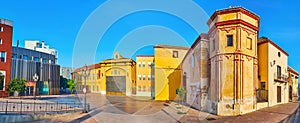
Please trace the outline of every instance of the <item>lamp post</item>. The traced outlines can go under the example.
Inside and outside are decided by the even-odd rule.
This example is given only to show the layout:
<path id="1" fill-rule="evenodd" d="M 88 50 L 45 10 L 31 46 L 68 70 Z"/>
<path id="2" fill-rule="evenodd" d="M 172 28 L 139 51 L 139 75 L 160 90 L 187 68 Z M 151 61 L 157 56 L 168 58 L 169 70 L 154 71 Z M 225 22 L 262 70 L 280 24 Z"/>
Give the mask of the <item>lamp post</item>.
<path id="1" fill-rule="evenodd" d="M 81 74 L 84 78 L 85 79 L 84 84 L 83 93 L 84 91 L 84 108 L 83 113 L 87 113 L 88 112 L 86 106 L 86 91 L 87 93 L 86 82 L 87 78 L 90 74 L 90 69 L 86 66 L 88 65 L 84 65 L 82 69 L 81 70 Z"/>
<path id="2" fill-rule="evenodd" d="M 35 83 L 34 84 L 34 99 L 36 99 L 36 84 L 39 78 L 39 77 L 36 72 L 33 76 L 33 79 Z"/>

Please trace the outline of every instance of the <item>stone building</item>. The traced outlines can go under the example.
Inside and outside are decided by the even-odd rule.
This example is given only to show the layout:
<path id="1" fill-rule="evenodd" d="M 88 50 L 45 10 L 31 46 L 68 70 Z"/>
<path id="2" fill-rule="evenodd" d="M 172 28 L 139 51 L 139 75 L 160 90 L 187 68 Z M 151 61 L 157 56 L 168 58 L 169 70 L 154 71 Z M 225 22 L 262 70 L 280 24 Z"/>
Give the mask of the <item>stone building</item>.
<path id="1" fill-rule="evenodd" d="M 208 22 L 209 30 L 208 34 L 201 34 L 196 40 L 185 56 L 182 63 L 182 86 L 186 88 L 187 92 L 186 97 L 186 102 L 194 108 L 211 113 L 223 116 L 239 115 L 254 111 L 262 108 L 284 103 L 291 101 L 297 100 L 298 96 L 298 73 L 290 67 L 288 67 L 288 53 L 281 48 L 268 38 L 258 38 L 260 17 L 248 10 L 241 7 L 235 7 L 216 11 Z"/>
<path id="2" fill-rule="evenodd" d="M 291 67 L 289 66 L 288 65 L 289 79 L 288 85 L 289 87 L 289 101 L 291 102 L 298 101 L 298 95 L 299 97 L 298 88 L 298 83 L 299 73 Z"/>
<path id="3" fill-rule="evenodd" d="M 183 85 L 186 89 L 187 91 L 186 96 L 186 100 L 187 104 L 188 104 L 199 110 L 207 110 L 207 103 L 206 103 L 208 91 L 209 77 L 209 70 L 210 68 L 208 63 L 209 53 L 209 46 L 208 35 L 206 34 L 201 34 L 193 44 L 185 56 L 182 62 L 182 76 Z"/>

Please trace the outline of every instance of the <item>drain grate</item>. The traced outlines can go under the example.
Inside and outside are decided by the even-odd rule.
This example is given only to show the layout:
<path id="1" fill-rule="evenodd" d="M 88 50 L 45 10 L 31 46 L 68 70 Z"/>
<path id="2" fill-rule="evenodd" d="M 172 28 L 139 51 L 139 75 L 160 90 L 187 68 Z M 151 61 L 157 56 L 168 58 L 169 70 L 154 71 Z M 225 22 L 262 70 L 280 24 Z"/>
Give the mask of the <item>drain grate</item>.
<path id="1" fill-rule="evenodd" d="M 215 120 L 217 119 L 213 118 L 206 118 L 206 120 L 210 121 Z"/>

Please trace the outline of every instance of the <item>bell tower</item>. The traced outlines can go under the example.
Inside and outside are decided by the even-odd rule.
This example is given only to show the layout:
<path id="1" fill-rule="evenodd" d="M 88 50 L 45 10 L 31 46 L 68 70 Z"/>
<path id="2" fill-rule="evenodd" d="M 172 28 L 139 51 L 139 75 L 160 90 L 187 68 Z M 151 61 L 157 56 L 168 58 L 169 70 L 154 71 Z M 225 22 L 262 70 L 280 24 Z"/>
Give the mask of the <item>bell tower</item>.
<path id="1" fill-rule="evenodd" d="M 256 93 L 258 77 L 257 54 L 257 43 L 259 27 L 259 17 L 253 13 L 241 7 L 236 7 L 216 11 L 211 17 L 208 23 L 209 29 L 210 50 L 209 48 L 210 56 L 210 67 L 211 65 L 209 99 L 211 106 L 210 112 L 223 116 L 243 114 L 255 110 L 256 100 Z"/>

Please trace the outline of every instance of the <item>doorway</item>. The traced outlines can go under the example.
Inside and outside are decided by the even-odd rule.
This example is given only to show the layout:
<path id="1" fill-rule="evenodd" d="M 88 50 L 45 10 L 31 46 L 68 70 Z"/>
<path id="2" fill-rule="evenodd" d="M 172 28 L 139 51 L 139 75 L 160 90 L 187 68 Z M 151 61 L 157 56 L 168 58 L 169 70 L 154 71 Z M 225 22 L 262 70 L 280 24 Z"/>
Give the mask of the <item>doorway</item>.
<path id="1" fill-rule="evenodd" d="M 277 86 L 277 103 L 281 103 L 281 86 Z"/>

